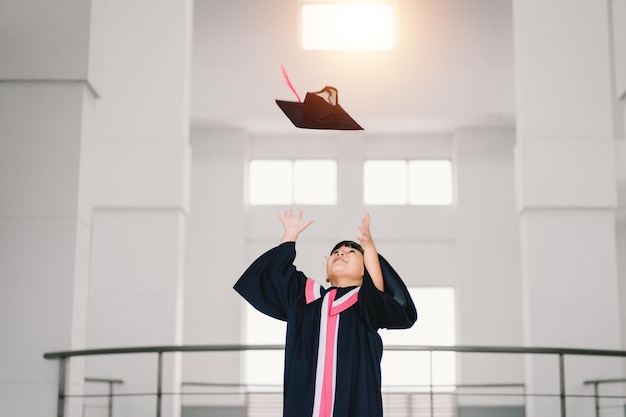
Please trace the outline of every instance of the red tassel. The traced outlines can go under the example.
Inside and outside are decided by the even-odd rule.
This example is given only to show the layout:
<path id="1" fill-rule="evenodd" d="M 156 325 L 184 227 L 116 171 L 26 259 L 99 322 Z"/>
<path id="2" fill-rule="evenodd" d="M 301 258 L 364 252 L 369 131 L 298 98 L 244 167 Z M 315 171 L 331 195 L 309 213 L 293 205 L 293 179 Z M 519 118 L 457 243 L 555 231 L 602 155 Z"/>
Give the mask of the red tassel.
<path id="1" fill-rule="evenodd" d="M 301 103 L 301 99 L 300 97 L 293 86 L 290 80 L 286 70 L 284 66 L 282 65 L 281 64 L 281 68 L 283 75 L 284 79 L 288 87 L 289 87 L 296 97 L 299 103 L 300 101 Z"/>

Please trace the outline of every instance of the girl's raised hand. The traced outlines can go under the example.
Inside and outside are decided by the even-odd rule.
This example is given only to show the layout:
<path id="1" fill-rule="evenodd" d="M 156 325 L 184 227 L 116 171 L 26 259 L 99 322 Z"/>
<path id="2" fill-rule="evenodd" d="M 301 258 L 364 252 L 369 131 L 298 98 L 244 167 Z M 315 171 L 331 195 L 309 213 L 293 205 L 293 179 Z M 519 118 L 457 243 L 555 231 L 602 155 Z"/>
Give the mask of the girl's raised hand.
<path id="1" fill-rule="evenodd" d="M 370 226 L 370 217 L 369 213 L 366 213 L 365 217 L 362 218 L 362 222 L 358 229 L 362 234 L 357 238 L 364 250 L 371 248 L 375 248 L 373 239 L 371 235 Z"/>
<path id="2" fill-rule="evenodd" d="M 299 210 L 298 215 L 294 214 L 294 211 L 291 207 L 289 210 L 285 210 L 282 216 L 279 212 L 277 215 L 279 219 L 283 225 L 284 229 L 284 233 L 280 243 L 283 243 L 289 241 L 295 241 L 301 232 L 313 222 L 313 220 L 302 220 L 303 215 L 303 211 Z"/>

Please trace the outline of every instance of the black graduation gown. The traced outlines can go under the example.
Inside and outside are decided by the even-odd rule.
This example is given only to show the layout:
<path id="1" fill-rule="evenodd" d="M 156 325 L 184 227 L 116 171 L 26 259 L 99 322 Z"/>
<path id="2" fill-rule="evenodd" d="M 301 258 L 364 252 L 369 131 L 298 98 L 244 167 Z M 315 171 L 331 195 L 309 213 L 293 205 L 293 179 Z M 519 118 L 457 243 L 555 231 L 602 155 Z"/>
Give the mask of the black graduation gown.
<path id="1" fill-rule="evenodd" d="M 234 286 L 235 290 L 262 313 L 287 322 L 284 379 L 284 417 L 382 417 L 381 374 L 380 366 L 383 349 L 382 342 L 377 330 L 381 328 L 410 328 L 417 319 L 416 309 L 405 285 L 398 275 L 383 257 L 379 255 L 384 281 L 385 292 L 377 290 L 367 270 L 361 286 L 345 288 L 322 288 L 314 279 L 308 278 L 293 265 L 296 253 L 295 242 L 285 242 L 262 255 L 251 264 Z"/>

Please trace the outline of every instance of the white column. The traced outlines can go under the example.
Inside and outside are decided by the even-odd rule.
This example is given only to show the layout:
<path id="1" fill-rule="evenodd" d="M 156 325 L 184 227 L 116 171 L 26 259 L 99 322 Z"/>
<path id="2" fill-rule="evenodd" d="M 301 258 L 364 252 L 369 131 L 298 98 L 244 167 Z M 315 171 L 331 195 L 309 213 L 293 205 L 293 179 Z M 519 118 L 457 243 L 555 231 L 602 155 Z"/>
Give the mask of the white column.
<path id="1" fill-rule="evenodd" d="M 186 263 L 184 343 L 190 345 L 205 344 L 243 344 L 242 298 L 234 291 L 233 286 L 246 267 L 246 219 L 244 201 L 245 177 L 247 158 L 248 135 L 245 131 L 214 129 L 194 129 L 192 136 L 193 159 L 192 182 L 186 247 L 187 251 Z M 198 383 L 239 383 L 242 375 L 241 365 L 243 356 L 239 352 L 186 355 L 183 359 L 183 381 Z M 243 407 L 243 398 L 229 395 L 223 397 L 211 396 L 191 396 L 185 399 L 184 406 L 203 407 Z M 206 388 L 195 388 L 206 392 Z M 194 387 L 186 387 L 191 391 Z"/>
<path id="2" fill-rule="evenodd" d="M 91 153 L 97 85 L 95 58 L 98 54 L 97 1 L 1 1 L 0 55 L 0 336 L 0 415 L 25 415 L 34 416 L 55 415 L 57 408 L 58 362 L 42 358 L 45 352 L 85 348 L 85 323 L 90 245 L 91 206 L 90 193 Z M 83 361 L 74 360 L 68 368 L 67 390 L 80 395 L 83 385 Z M 78 416 L 82 412 L 79 402 L 64 409 L 65 416 Z"/>
<path id="3" fill-rule="evenodd" d="M 88 348 L 164 345 L 182 344 L 185 239 L 189 189 L 190 151 L 188 133 L 192 2 L 159 0 L 148 2 L 107 0 L 104 69 L 102 84 L 102 99 L 99 103 L 94 158 L 94 209 L 88 325 Z M 125 383 L 116 387 L 118 393 L 157 392 L 157 356 L 153 354 L 118 357 L 89 357 L 85 373 L 90 377 L 122 379 Z M 116 399 L 114 415 L 155 415 L 157 399 L 151 396 Z M 164 354 L 164 392 L 180 392 L 181 367 L 179 354 Z M 177 416 L 180 412 L 180 397 L 164 395 L 162 406 L 162 416 Z M 90 391 L 97 388 L 89 384 Z"/>
<path id="4" fill-rule="evenodd" d="M 513 164 L 514 131 L 510 129 L 475 129 L 458 131 L 455 135 L 455 157 L 458 213 L 457 222 L 458 284 L 457 284 L 459 344 L 468 345 L 518 346 L 523 345 L 522 330 L 522 316 L 519 232 L 519 225 L 515 204 L 515 182 Z M 523 355 L 473 355 L 460 356 L 460 384 L 523 383 Z M 499 404 L 503 406 L 519 407 L 524 403 L 522 398 L 507 398 L 462 397 L 458 401 L 464 405 Z"/>
<path id="5" fill-rule="evenodd" d="M 608 9 L 606 2 L 584 1 L 549 1 L 523 0 L 514 2 L 517 121 L 517 141 L 516 156 L 518 207 L 520 213 L 522 266 L 524 298 L 524 339 L 527 346 L 559 346 L 585 348 L 620 349 L 620 341 L 614 209 L 616 205 L 615 154 Z M 582 385 L 585 379 L 615 377 L 621 363 L 615 359 L 594 360 L 571 356 L 565 362 L 566 394 L 590 394 L 590 387 Z M 527 357 L 526 380 L 529 393 L 558 393 L 558 362 L 555 357 Z M 559 398 L 530 398 L 528 416 L 559 415 Z M 594 412 L 592 400 L 572 399 L 567 402 L 567 416 L 589 415 Z"/>

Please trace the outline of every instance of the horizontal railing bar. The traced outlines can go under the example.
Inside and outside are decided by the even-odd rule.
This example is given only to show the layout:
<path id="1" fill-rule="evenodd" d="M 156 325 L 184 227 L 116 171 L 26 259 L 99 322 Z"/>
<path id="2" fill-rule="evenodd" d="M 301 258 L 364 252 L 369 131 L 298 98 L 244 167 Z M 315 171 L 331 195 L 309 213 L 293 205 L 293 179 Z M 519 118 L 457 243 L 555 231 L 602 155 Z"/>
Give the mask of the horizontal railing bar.
<path id="1" fill-rule="evenodd" d="M 49 352 L 44 354 L 44 359 L 57 359 L 78 356 L 143 353 L 184 352 L 230 352 L 254 350 L 284 350 L 284 345 L 172 345 L 170 346 L 153 346 L 91 349 L 69 351 Z M 626 357 L 626 351 L 618 350 L 542 347 L 516 347 L 494 346 L 422 346 L 407 345 L 403 346 L 385 346 L 384 349 L 390 351 L 440 351 L 474 353 L 536 354 L 584 355 L 601 356 Z"/>
<path id="2" fill-rule="evenodd" d="M 156 393 L 122 393 L 110 395 L 106 394 L 78 394 L 66 395 L 65 398 L 97 398 L 120 397 L 141 397 L 150 396 L 154 397 Z M 203 395 L 208 396 L 245 395 L 249 393 L 244 392 L 205 392 L 201 393 L 173 392 L 162 392 L 161 394 L 164 396 L 180 396 Z M 271 394 L 275 394 L 279 393 L 279 392 L 268 392 L 260 391 L 258 392 L 254 392 L 254 394 L 262 394 L 266 393 Z M 280 392 L 281 393 L 282 395 L 282 389 Z"/>
<path id="3" fill-rule="evenodd" d="M 554 354 L 577 355 L 606 356 L 626 357 L 626 350 L 585 349 L 579 348 L 538 347 L 517 347 L 495 346 L 416 346 L 404 345 L 402 346 L 386 346 L 384 350 L 399 351 L 446 351 L 476 353 L 499 353 L 522 354 Z"/>
<path id="4" fill-rule="evenodd" d="M 515 393 L 506 394 L 494 393 L 452 393 L 451 395 L 462 397 L 484 396 L 509 397 L 551 397 L 555 398 L 560 396 L 560 393 L 550 394 Z M 589 399 L 594 398 L 617 399 L 626 399 L 626 395 L 618 396 L 620 395 L 598 395 L 598 396 L 591 394 L 567 394 L 566 397 L 568 398 L 572 398 Z"/>
<path id="5" fill-rule="evenodd" d="M 525 384 L 521 383 L 501 383 L 503 384 L 496 383 L 482 384 L 478 383 L 476 384 L 461 384 L 453 385 L 454 387 L 461 388 L 488 388 L 495 387 L 512 388 L 525 387 Z"/>
<path id="6" fill-rule="evenodd" d="M 105 383 L 122 384 L 124 383 L 124 381 L 120 379 L 116 379 L 98 378 L 92 378 L 86 377 L 88 378 L 84 378 L 85 382 Z"/>
<path id="7" fill-rule="evenodd" d="M 435 392 L 431 393 L 436 396 L 446 396 L 469 397 L 479 396 L 498 397 L 522 397 L 559 398 L 559 393 L 550 394 L 514 393 L 509 394 L 487 393 L 481 393 L 467 394 L 451 392 Z M 177 396 L 222 395 L 243 395 L 251 393 L 257 395 L 272 394 L 274 395 L 283 392 L 261 391 L 256 391 L 252 392 L 200 392 L 196 393 L 182 392 L 163 392 L 162 395 L 167 396 Z M 618 399 L 626 399 L 626 396 L 610 395 L 604 395 L 568 394 L 567 398 L 576 398 L 587 399 L 591 398 Z M 401 391 L 393 392 L 383 391 L 384 396 L 393 394 L 400 395 L 430 395 L 430 392 Z M 64 396 L 67 398 L 90 398 L 107 397 L 110 395 L 102 394 L 72 394 Z M 133 397 L 154 396 L 154 393 L 120 393 L 112 395 L 115 397 Z"/>
<path id="8" fill-rule="evenodd" d="M 79 356 L 106 355 L 114 354 L 145 353 L 180 352 L 231 352 L 253 350 L 284 350 L 284 345 L 173 345 L 169 346 L 152 346 L 134 347 L 112 348 L 103 348 L 68 351 L 51 352 L 43 354 L 45 359 L 56 359 L 68 357 Z"/>
<path id="9" fill-rule="evenodd" d="M 227 383 L 205 382 L 181 382 L 181 385 L 186 386 L 199 386 L 222 387 L 278 387 L 282 388 L 284 386 L 281 384 L 257 384 L 235 383 Z"/>
<path id="10" fill-rule="evenodd" d="M 155 397 L 155 392 L 148 393 L 117 393 L 112 395 L 108 394 L 66 394 L 64 398 L 83 398 L 104 397 L 133 397 L 150 396 Z"/>
<path id="11" fill-rule="evenodd" d="M 624 383 L 626 382 L 626 378 L 617 378 L 613 379 L 606 379 L 588 380 L 584 381 L 585 386 L 586 385 L 592 384 L 613 383 Z"/>
<path id="12" fill-rule="evenodd" d="M 524 388 L 526 384 L 520 383 L 484 383 L 482 384 L 450 384 L 432 385 L 428 384 L 422 385 L 411 384 L 395 385 L 384 385 L 383 388 L 391 389 L 404 388 L 455 388 Z M 282 388 L 282 384 L 258 384 L 236 383 L 203 382 L 188 382 L 182 381 L 181 386 L 212 387 L 236 387 L 240 388 L 261 387 L 265 388 L 270 387 L 278 387 Z"/>

